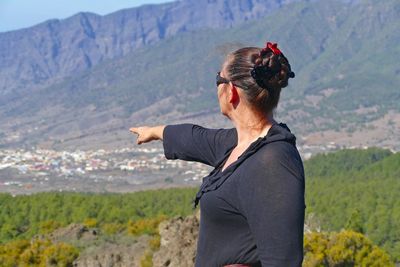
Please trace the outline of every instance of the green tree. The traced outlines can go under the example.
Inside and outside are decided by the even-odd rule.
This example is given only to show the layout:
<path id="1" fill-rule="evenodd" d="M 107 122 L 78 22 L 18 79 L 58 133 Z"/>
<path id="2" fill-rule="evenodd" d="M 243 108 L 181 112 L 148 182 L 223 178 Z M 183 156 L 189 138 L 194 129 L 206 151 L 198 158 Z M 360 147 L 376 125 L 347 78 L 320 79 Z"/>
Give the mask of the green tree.
<path id="1" fill-rule="evenodd" d="M 350 218 L 345 226 L 345 229 L 352 230 L 356 232 L 363 233 L 364 233 L 364 229 L 363 222 L 360 212 L 358 209 L 355 209 Z"/>

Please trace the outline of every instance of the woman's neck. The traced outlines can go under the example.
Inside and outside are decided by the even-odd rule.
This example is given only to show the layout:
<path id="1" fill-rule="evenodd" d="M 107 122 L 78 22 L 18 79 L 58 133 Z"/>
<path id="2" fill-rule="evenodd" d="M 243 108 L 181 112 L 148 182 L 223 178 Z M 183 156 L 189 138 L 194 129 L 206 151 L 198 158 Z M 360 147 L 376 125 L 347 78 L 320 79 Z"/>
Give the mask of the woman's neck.
<path id="1" fill-rule="evenodd" d="M 231 114 L 230 118 L 235 127 L 237 131 L 238 139 L 238 146 L 246 146 L 261 137 L 266 135 L 273 124 L 276 123 L 273 118 L 272 113 L 268 114 L 257 112 L 253 110 L 249 109 L 242 109 L 239 114 L 239 110 L 233 114 Z"/>

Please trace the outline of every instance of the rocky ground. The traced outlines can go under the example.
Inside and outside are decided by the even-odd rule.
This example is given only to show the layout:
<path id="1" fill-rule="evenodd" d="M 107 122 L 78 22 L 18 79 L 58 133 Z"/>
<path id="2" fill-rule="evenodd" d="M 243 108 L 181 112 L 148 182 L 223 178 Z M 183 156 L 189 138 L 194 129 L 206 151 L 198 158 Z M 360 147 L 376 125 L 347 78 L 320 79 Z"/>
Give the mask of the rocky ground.
<path id="1" fill-rule="evenodd" d="M 186 267 L 194 265 L 195 255 L 198 233 L 200 215 L 198 214 L 186 217 L 177 217 L 163 222 L 159 225 L 160 243 L 160 247 L 154 251 L 149 245 L 152 237 L 148 235 L 144 235 L 137 237 L 118 234 L 114 236 L 108 236 L 104 234 L 97 228 L 88 227 L 81 224 L 72 224 L 64 228 L 60 228 L 48 235 L 44 236 L 38 236 L 35 238 L 48 238 L 53 242 L 65 242 L 77 247 L 81 250 L 79 257 L 73 263 L 73 267 L 139 267 L 143 266 L 141 262 L 147 253 L 153 253 L 153 267 L 168 267 Z"/>
<path id="2" fill-rule="evenodd" d="M 159 227 L 159 232 L 161 236 L 161 242 L 160 249 L 153 255 L 153 265 L 163 267 L 172 266 L 183 267 L 194 266 L 198 233 L 200 215 L 198 213 L 197 215 L 189 216 L 185 218 L 180 217 L 161 223 Z"/>

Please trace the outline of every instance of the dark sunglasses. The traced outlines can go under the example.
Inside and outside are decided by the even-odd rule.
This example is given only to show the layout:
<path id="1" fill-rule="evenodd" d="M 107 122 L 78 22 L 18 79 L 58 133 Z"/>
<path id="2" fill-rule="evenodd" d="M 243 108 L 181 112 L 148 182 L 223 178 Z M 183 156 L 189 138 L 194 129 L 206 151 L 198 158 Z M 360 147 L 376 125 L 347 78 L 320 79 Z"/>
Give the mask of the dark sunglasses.
<path id="1" fill-rule="evenodd" d="M 216 84 L 217 88 L 220 84 L 226 83 L 229 83 L 230 81 L 225 78 L 220 76 L 220 72 L 217 72 L 216 80 Z"/>

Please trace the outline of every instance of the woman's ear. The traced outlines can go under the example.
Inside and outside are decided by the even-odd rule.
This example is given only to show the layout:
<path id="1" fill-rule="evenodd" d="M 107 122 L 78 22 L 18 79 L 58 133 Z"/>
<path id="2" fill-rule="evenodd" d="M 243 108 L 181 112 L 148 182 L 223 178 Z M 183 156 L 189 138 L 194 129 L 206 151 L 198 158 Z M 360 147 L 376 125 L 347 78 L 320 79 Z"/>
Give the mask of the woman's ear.
<path id="1" fill-rule="evenodd" d="M 239 100 L 239 96 L 238 89 L 231 81 L 229 84 L 230 85 L 229 94 L 229 103 L 231 103 L 235 105 Z"/>

